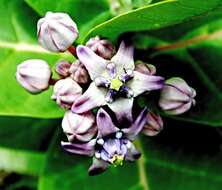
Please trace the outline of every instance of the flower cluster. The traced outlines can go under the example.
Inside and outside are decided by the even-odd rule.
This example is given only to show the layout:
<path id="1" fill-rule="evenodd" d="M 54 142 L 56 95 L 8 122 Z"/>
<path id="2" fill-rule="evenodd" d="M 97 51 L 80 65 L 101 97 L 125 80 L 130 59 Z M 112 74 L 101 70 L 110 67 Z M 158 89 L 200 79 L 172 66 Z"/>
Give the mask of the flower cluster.
<path id="1" fill-rule="evenodd" d="M 92 38 L 84 45 L 72 46 L 73 42 L 78 38 L 78 30 L 74 21 L 66 13 L 56 13 L 48 12 L 45 17 L 40 19 L 38 23 L 37 30 L 38 40 L 41 46 L 50 51 L 55 52 L 60 52 L 69 51 L 75 56 L 75 62 L 71 63 L 65 60 L 58 61 L 55 67 L 55 71 L 58 75 L 57 79 L 52 79 L 52 72 L 49 66 L 45 61 L 37 59 L 27 60 L 17 66 L 16 79 L 30 93 L 36 94 L 48 89 L 49 85 L 54 85 L 51 98 L 62 108 L 66 111 L 62 123 L 62 128 L 69 142 L 61 142 L 62 147 L 67 151 L 71 153 L 90 156 L 93 157 L 93 162 L 89 170 L 89 175 L 93 175 L 101 173 L 110 165 L 116 166 L 122 165 L 124 161 L 135 161 L 142 155 L 135 146 L 134 141 L 140 133 L 149 136 L 156 136 L 163 128 L 163 121 L 160 115 L 145 108 L 135 117 L 134 108 L 138 107 L 133 99 L 142 94 L 145 96 L 153 91 L 160 90 L 159 107 L 168 114 L 176 115 L 181 114 L 189 110 L 191 106 L 195 104 L 194 98 L 196 94 L 195 90 L 189 86 L 182 78 L 172 78 L 165 81 L 163 77 L 155 75 L 157 70 L 154 65 L 146 64 L 140 61 L 134 62 L 134 50 L 133 45 L 125 41 L 122 41 L 117 51 L 112 43 L 106 39 L 102 39 L 98 36 Z M 100 108 L 93 111 L 94 108 Z"/>

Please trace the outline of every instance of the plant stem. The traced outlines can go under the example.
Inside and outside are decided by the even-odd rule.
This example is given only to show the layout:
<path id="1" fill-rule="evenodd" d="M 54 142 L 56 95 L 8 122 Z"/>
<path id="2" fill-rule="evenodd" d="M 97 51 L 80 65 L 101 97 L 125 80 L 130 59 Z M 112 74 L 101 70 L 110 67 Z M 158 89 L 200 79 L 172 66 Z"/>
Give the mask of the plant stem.
<path id="1" fill-rule="evenodd" d="M 76 50 L 77 49 L 73 46 L 70 46 L 68 49 L 69 52 L 75 57 L 77 57 Z"/>
<path id="2" fill-rule="evenodd" d="M 49 83 L 49 85 L 54 86 L 52 85 L 56 85 L 54 84 L 59 80 L 57 79 L 50 78 Z"/>
<path id="3" fill-rule="evenodd" d="M 176 42 L 171 44 L 166 45 L 162 45 L 155 47 L 154 46 L 154 50 L 159 51 L 161 51 L 173 49 L 182 48 L 193 44 L 202 42 L 203 41 L 215 39 L 222 36 L 222 32 L 221 30 L 216 32 L 215 32 L 211 34 L 204 34 L 187 40 L 183 41 Z"/>

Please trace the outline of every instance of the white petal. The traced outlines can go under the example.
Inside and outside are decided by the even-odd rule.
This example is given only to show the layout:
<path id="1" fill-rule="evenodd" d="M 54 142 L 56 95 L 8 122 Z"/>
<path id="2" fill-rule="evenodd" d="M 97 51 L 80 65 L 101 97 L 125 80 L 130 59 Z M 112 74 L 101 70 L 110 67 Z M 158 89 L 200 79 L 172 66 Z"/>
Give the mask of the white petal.
<path id="1" fill-rule="evenodd" d="M 94 82 L 92 83 L 91 83 L 89 87 L 83 95 L 78 98 L 75 102 L 72 107 L 72 111 L 75 113 L 83 113 L 88 111 L 96 107 L 106 105 L 105 96 L 107 92 L 108 91 L 104 89 L 99 87 L 95 86 Z"/>
<path id="2" fill-rule="evenodd" d="M 162 77 L 150 75 L 146 75 L 136 71 L 134 71 L 134 78 L 127 83 L 127 87 L 128 86 L 132 89 L 134 93 L 134 97 L 135 97 L 142 93 L 147 91 L 158 90 L 162 88 L 164 84 L 164 79 Z"/>
<path id="3" fill-rule="evenodd" d="M 134 57 L 134 47 L 131 45 L 125 45 L 127 44 L 123 41 L 122 41 L 119 48 L 117 52 L 113 58 L 112 57 L 111 62 L 114 62 L 116 64 L 118 73 L 123 72 L 123 69 L 130 70 L 134 70 L 135 67 L 134 62 L 133 55 Z"/>
<path id="4" fill-rule="evenodd" d="M 89 73 L 90 76 L 92 80 L 93 80 L 98 77 L 102 75 L 106 70 L 107 62 L 108 61 L 104 59 L 95 54 L 92 50 L 85 46 L 81 45 L 80 44 L 77 48 L 77 55 L 79 59 L 84 65 Z"/>
<path id="5" fill-rule="evenodd" d="M 132 121 L 132 110 L 134 98 L 119 98 L 113 102 L 108 104 L 109 108 L 114 112 L 118 120 L 118 121 L 122 121 L 124 118 L 130 120 L 128 121 Z"/>

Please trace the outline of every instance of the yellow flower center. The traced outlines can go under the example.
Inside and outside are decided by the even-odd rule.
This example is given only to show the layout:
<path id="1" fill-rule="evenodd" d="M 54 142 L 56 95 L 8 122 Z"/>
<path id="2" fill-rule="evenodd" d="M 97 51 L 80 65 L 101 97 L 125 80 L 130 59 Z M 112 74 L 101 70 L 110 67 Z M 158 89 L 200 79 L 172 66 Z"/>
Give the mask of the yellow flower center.
<path id="1" fill-rule="evenodd" d="M 113 165 L 115 167 L 120 166 L 118 165 L 123 165 L 124 156 L 122 155 L 116 155 L 116 153 L 110 161 Z"/>
<path id="2" fill-rule="evenodd" d="M 111 80 L 111 83 L 110 88 L 114 90 L 119 91 L 121 86 L 123 85 L 123 82 L 118 79 L 118 77 L 116 77 L 116 78 Z"/>

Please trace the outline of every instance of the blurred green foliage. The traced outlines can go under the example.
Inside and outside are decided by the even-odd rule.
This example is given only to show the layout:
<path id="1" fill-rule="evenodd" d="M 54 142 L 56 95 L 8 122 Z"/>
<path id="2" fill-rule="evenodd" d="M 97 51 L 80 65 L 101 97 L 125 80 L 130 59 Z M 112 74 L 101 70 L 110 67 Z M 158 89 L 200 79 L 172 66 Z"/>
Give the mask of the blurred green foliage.
<path id="1" fill-rule="evenodd" d="M 0 188 L 7 189 L 72 190 L 88 190 L 112 189 L 121 190 L 197 190 L 220 190 L 222 185 L 222 170 L 221 161 L 222 157 L 221 144 L 222 109 L 222 77 L 221 73 L 222 49 L 222 4 L 221 0 L 204 1 L 200 0 L 172 0 L 162 1 L 149 5 L 140 2 L 140 8 L 117 16 L 107 21 L 111 17 L 108 1 L 104 0 L 62 0 L 58 1 L 46 0 L 16 0 L 12 1 L 0 0 L 0 48 L 0 87 L 0 169 L 6 170 L 13 179 L 9 182 L 5 181 L 6 186 L 0 186 Z M 135 43 L 137 49 L 136 57 L 145 61 L 155 64 L 159 73 L 167 78 L 171 76 L 181 76 L 193 87 L 197 90 L 197 105 L 189 113 L 176 117 L 165 116 L 164 130 L 158 137 L 149 138 L 143 136 L 137 141 L 143 153 L 143 158 L 136 163 L 128 164 L 118 168 L 112 168 L 104 174 L 94 177 L 90 177 L 86 174 L 91 160 L 85 157 L 69 155 L 60 148 L 60 141 L 65 138 L 60 125 L 64 111 L 59 108 L 54 102 L 50 100 L 51 90 L 36 96 L 30 95 L 16 83 L 15 77 L 16 65 L 27 59 L 38 58 L 47 60 L 53 68 L 56 61 L 63 58 L 72 59 L 68 54 L 55 54 L 45 51 L 37 44 L 36 31 L 37 20 L 47 11 L 63 11 L 69 13 L 78 24 L 81 32 L 80 41 L 85 41 L 91 36 L 98 34 L 116 41 L 122 33 L 129 32 Z M 143 103 L 149 104 L 149 96 Z"/>

